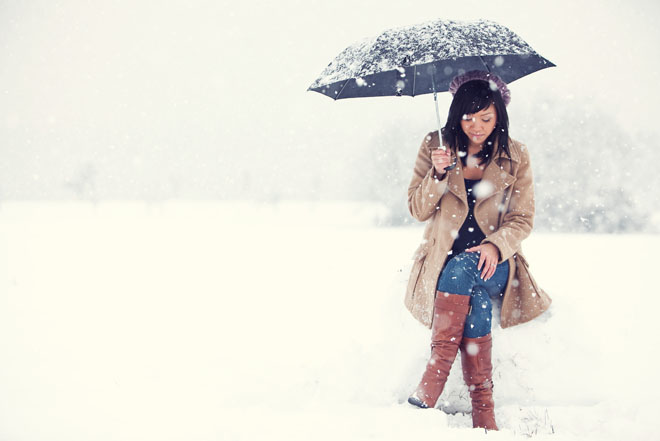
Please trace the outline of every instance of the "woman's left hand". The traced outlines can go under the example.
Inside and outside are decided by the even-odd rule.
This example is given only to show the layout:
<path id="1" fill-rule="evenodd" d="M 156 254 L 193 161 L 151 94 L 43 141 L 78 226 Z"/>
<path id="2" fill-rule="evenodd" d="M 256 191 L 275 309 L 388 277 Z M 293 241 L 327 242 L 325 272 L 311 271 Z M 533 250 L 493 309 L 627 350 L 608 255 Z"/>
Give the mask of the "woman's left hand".
<path id="1" fill-rule="evenodd" d="M 490 243 L 486 243 L 464 250 L 467 252 L 479 252 L 480 256 L 477 269 L 479 270 L 483 269 L 481 273 L 481 277 L 483 280 L 487 280 L 492 277 L 495 272 L 500 257 L 499 249 L 494 245 Z"/>

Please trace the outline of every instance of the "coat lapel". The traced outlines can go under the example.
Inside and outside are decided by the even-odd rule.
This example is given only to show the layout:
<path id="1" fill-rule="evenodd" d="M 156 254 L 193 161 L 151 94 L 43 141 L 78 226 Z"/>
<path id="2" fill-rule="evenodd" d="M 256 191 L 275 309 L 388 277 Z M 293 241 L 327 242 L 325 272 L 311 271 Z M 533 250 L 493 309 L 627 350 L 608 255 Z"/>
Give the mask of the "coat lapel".
<path id="1" fill-rule="evenodd" d="M 475 210 L 481 203 L 494 195 L 502 192 L 506 188 L 516 181 L 516 178 L 506 171 L 506 165 L 502 168 L 497 164 L 497 160 L 493 160 L 485 169 L 480 184 L 479 184 L 483 190 L 481 194 L 478 195 L 475 206 Z M 506 162 L 506 159 L 501 160 Z"/>
<path id="2" fill-rule="evenodd" d="M 503 151 L 500 150 L 488 165 L 484 171 L 480 184 L 485 191 L 478 197 L 475 206 L 475 210 L 484 201 L 496 194 L 500 193 L 506 188 L 513 184 L 517 179 L 508 172 L 512 169 L 510 162 L 519 162 L 519 157 L 514 155 L 510 158 L 505 155 Z"/>
<path id="3" fill-rule="evenodd" d="M 480 182 L 492 185 L 487 193 L 476 200 L 475 208 L 484 200 L 500 192 L 515 182 L 516 178 L 507 171 L 511 169 L 509 161 L 518 162 L 521 160 L 513 150 L 511 159 L 505 155 L 503 151 L 499 150 L 492 161 L 487 166 Z M 455 169 L 448 172 L 448 189 L 452 193 L 467 207 L 467 196 L 464 179 L 463 168 L 460 159 Z"/>
<path id="4" fill-rule="evenodd" d="M 467 197 L 464 179 L 463 175 L 462 164 L 459 159 L 457 165 L 455 169 L 449 171 L 448 181 L 448 185 L 449 191 L 455 195 L 466 207 L 468 206 Z"/>

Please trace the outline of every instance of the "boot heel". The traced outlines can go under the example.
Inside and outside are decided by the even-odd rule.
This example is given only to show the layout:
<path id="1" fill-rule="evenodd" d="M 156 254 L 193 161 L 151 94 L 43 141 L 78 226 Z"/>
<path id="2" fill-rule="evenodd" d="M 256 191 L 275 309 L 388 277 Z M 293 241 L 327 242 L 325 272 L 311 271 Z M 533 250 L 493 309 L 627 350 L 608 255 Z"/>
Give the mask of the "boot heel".
<path id="1" fill-rule="evenodd" d="M 423 401 L 418 398 L 414 396 L 410 396 L 407 401 L 408 401 L 408 403 L 417 407 L 425 409 L 429 407 Z"/>

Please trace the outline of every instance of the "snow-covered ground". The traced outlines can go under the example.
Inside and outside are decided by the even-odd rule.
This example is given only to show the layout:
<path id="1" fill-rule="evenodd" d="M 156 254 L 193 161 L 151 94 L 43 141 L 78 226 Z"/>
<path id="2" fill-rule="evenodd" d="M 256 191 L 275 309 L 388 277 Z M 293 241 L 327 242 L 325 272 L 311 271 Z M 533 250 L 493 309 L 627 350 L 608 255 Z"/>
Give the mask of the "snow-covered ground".
<path id="1" fill-rule="evenodd" d="M 0 206 L 0 440 L 25 440 L 309 440 L 498 439 L 605 440 L 659 439 L 654 417 L 657 405 L 657 313 L 660 303 L 655 275 L 660 236 L 548 235 L 535 233 L 523 244 L 535 277 L 555 301 L 549 313 L 531 323 L 504 330 L 494 327 L 495 402 L 500 433 L 470 429 L 469 404 L 457 361 L 442 399 L 445 410 L 412 408 L 405 401 L 422 373 L 429 351 L 429 332 L 405 311 L 403 297 L 412 255 L 421 238 L 422 228 L 380 228 L 371 226 L 379 211 L 353 204 L 265 204 L 205 202 L 131 203 L 7 203 Z"/>

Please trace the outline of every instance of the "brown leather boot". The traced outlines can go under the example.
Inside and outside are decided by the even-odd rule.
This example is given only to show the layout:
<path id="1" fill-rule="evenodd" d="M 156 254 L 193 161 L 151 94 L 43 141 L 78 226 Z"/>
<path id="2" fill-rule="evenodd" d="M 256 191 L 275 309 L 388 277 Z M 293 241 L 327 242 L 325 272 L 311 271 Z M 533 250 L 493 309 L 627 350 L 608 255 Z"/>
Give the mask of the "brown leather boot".
<path id="1" fill-rule="evenodd" d="M 485 336 L 476 338 L 472 338 L 464 337 L 460 345 L 462 366 L 464 379 L 469 389 L 472 402 L 472 419 L 474 428 L 483 428 L 489 430 L 498 430 L 495 420 L 494 411 L 494 402 L 492 396 L 493 385 L 492 380 L 492 364 L 491 360 L 492 346 L 492 337 L 490 333 Z"/>
<path id="2" fill-rule="evenodd" d="M 470 296 L 454 294 L 436 291 L 434 306 L 434 316 L 432 322 L 432 332 L 431 355 L 422 378 L 416 390 L 408 399 L 408 403 L 424 408 L 433 408 L 443 390 L 452 365 L 456 357 L 462 337 L 465 322 L 469 309 Z"/>

